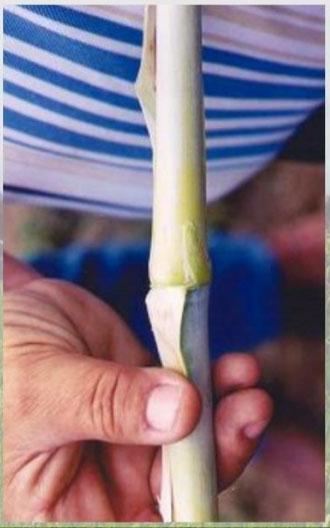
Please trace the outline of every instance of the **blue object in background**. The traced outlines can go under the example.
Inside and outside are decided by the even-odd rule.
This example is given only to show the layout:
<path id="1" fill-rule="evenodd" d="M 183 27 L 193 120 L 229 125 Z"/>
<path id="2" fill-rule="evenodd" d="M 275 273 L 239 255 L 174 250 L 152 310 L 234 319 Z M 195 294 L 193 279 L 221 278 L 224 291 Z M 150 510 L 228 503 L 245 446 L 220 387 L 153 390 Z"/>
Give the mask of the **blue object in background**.
<path id="1" fill-rule="evenodd" d="M 263 242 L 256 238 L 230 235 L 218 233 L 210 235 L 209 248 L 212 262 L 213 278 L 210 295 L 209 325 L 210 329 L 210 350 L 212 358 L 231 351 L 246 351 L 279 336 L 281 329 L 280 300 L 280 271 L 275 257 Z M 123 317 L 131 328 L 149 350 L 156 354 L 155 344 L 148 320 L 144 299 L 149 288 L 148 275 L 148 264 L 149 248 L 148 244 L 124 245 L 110 242 L 101 246 L 92 248 L 74 245 L 61 250 L 49 252 L 32 257 L 28 261 L 42 274 L 48 277 L 64 279 L 84 287 L 109 304 Z"/>

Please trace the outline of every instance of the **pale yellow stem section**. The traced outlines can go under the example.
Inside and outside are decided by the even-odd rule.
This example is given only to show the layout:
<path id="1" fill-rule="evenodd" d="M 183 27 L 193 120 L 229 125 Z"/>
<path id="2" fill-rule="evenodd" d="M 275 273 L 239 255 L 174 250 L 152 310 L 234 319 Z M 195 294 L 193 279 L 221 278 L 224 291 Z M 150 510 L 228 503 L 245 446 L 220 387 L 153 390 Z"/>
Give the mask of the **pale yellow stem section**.
<path id="1" fill-rule="evenodd" d="M 208 283 L 210 278 L 210 268 L 206 251 L 205 218 L 206 199 L 205 194 L 204 121 L 201 67 L 201 19 L 199 6 L 167 5 L 158 5 L 156 20 L 156 116 L 154 200 L 152 243 L 150 262 L 151 286 L 172 286 L 176 285 L 192 287 Z"/>

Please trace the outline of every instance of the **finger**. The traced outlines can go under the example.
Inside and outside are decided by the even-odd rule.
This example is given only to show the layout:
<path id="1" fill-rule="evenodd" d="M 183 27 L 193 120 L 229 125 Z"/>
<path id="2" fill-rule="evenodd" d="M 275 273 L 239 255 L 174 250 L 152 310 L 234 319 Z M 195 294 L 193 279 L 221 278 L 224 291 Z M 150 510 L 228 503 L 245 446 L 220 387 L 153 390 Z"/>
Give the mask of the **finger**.
<path id="1" fill-rule="evenodd" d="M 217 396 L 228 394 L 236 390 L 244 389 L 252 387 L 258 382 L 261 373 L 259 363 L 255 357 L 245 353 L 231 353 L 223 356 L 213 364 L 213 378 L 214 390 Z M 154 498 L 158 498 L 160 491 L 161 459 L 161 453 L 159 450 L 152 466 L 151 479 L 151 488 Z M 215 421 L 218 425 L 218 420 Z"/>
<path id="2" fill-rule="evenodd" d="M 24 264 L 17 259 L 13 257 L 6 253 L 4 253 L 4 290 L 7 291 L 19 288 L 32 281 L 41 277 L 34 269 L 26 264 Z"/>
<path id="3" fill-rule="evenodd" d="M 162 467 L 162 452 L 161 448 L 157 449 L 157 450 L 153 459 L 150 474 L 150 487 L 153 499 L 159 502 L 160 497 L 161 493 L 161 489 Z"/>
<path id="4" fill-rule="evenodd" d="M 142 368 L 127 366 L 83 356 L 63 354 L 55 354 L 33 364 L 33 376 L 24 381 L 24 372 L 20 373 L 25 391 L 21 395 L 30 405 L 30 412 L 24 430 L 26 444 L 29 436 L 31 442 L 46 443 L 48 448 L 66 443 L 83 440 L 97 440 L 115 443 L 155 445 L 176 441 L 188 434 L 198 421 L 200 410 L 200 400 L 196 389 L 184 378 L 173 372 L 157 368 Z M 16 387 L 22 392 L 22 385 L 16 376 Z M 14 398 L 12 389 L 10 395 Z"/>
<path id="5" fill-rule="evenodd" d="M 150 483 L 150 476 L 152 465 L 155 455 L 155 448 L 150 446 L 137 446 L 118 444 L 104 444 L 100 444 L 102 450 L 101 455 L 101 461 L 103 473 L 105 473 L 111 486 L 111 494 L 113 498 L 113 502 L 116 513 L 116 517 L 122 521 L 132 520 L 134 515 L 134 521 L 161 521 L 160 517 L 155 517 L 156 501 L 152 494 L 152 489 Z M 136 519 L 136 504 L 140 505 L 140 514 L 139 519 Z M 143 512 L 148 515 L 144 518 L 140 517 Z M 131 510 L 135 510 L 133 516 Z M 134 496 L 134 501 L 130 500 Z M 125 507 L 123 512 L 123 503 Z M 124 513 L 125 518 L 122 517 Z"/>
<path id="6" fill-rule="evenodd" d="M 272 401 L 264 391 L 257 389 L 248 389 L 225 397 L 218 406 L 215 418 L 215 427 L 219 484 L 220 490 L 224 489 L 239 477 L 253 454 L 264 431 L 272 416 Z M 161 471 L 161 451 L 158 451 L 153 463 L 150 479 L 150 484 L 153 496 L 156 500 L 160 493 Z"/>
<path id="7" fill-rule="evenodd" d="M 220 402 L 216 411 L 215 422 L 218 469 L 220 488 L 224 489 L 239 477 L 250 459 L 254 453 L 260 439 L 271 418 L 273 407 L 272 401 L 265 391 L 258 389 L 246 389 L 227 396 Z"/>
<path id="8" fill-rule="evenodd" d="M 217 361 L 215 363 L 213 369 L 213 379 L 214 389 L 216 396 L 224 395 L 237 390 L 252 387 L 258 383 L 261 373 L 260 367 L 256 357 L 245 353 L 231 353 L 223 356 Z"/>

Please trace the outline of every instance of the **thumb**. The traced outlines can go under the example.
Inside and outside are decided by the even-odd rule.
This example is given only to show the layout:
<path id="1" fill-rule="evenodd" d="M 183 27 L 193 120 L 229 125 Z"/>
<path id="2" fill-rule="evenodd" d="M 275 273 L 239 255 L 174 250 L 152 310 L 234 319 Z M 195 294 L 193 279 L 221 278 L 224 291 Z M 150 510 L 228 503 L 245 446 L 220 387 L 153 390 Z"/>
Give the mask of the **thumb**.
<path id="1" fill-rule="evenodd" d="M 71 356 L 64 353 L 62 357 L 56 356 L 51 359 L 52 365 L 44 365 L 48 376 L 43 378 L 39 404 L 35 408 L 43 408 L 44 412 L 38 412 L 40 429 L 44 440 L 49 443 L 48 447 L 81 440 L 98 440 L 116 443 L 139 444 L 159 444 L 173 442 L 187 435 L 197 423 L 200 411 L 200 400 L 197 390 L 189 381 L 174 372 L 160 368 L 139 368 L 84 356 Z"/>

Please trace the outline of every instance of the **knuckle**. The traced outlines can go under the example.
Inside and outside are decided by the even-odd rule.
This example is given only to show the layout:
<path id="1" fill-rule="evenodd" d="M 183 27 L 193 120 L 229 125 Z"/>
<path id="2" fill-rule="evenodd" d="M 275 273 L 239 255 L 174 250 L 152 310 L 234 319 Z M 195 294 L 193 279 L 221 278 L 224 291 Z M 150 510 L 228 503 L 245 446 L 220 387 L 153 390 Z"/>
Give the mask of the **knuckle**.
<path id="1" fill-rule="evenodd" d="M 125 412 L 126 405 L 125 403 L 129 389 L 127 384 L 124 367 L 117 365 L 110 370 L 100 372 L 97 376 L 91 396 L 90 408 L 91 412 L 91 418 L 95 431 L 99 433 L 103 438 L 107 438 L 112 441 L 122 438 L 124 436 L 126 427 Z"/>

